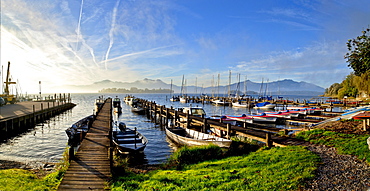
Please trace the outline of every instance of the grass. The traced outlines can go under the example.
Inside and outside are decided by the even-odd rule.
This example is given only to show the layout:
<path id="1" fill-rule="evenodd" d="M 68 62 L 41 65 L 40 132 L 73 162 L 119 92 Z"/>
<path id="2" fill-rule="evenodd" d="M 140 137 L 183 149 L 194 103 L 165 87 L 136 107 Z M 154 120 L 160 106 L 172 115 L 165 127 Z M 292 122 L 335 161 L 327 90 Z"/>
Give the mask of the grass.
<path id="1" fill-rule="evenodd" d="M 357 157 L 361 160 L 366 160 L 370 165 L 370 154 L 368 146 L 366 141 L 369 136 L 368 134 L 361 135 L 341 133 L 337 132 L 329 131 L 321 129 L 313 129 L 315 130 L 301 132 L 295 137 L 301 139 L 311 142 L 311 143 L 325 145 L 334 147 L 338 150 L 339 154 L 345 154 L 352 155 Z"/>
<path id="2" fill-rule="evenodd" d="M 20 191 L 26 191 L 35 190 L 39 191 L 44 190 L 44 191 L 51 190 L 57 190 L 58 187 L 62 179 L 63 175 L 67 169 L 69 165 L 68 161 L 66 157 L 66 151 L 63 155 L 64 158 L 61 163 L 56 166 L 56 171 L 48 174 L 40 179 L 34 172 L 28 170 L 18 169 L 12 169 L 0 170 L 0 191 L 13 191 L 15 190 Z"/>
<path id="3" fill-rule="evenodd" d="M 319 161 L 318 157 L 303 147 L 297 146 L 289 146 L 289 147 L 264 148 L 256 152 L 253 152 L 248 155 L 228 157 L 220 160 L 210 160 L 194 164 L 184 165 L 181 170 L 171 169 L 164 169 L 151 172 L 147 174 L 131 174 L 129 173 L 124 176 L 118 178 L 112 185 L 112 190 L 159 190 L 163 191 L 168 190 L 296 190 L 303 184 L 304 180 L 314 177 L 314 172 Z"/>

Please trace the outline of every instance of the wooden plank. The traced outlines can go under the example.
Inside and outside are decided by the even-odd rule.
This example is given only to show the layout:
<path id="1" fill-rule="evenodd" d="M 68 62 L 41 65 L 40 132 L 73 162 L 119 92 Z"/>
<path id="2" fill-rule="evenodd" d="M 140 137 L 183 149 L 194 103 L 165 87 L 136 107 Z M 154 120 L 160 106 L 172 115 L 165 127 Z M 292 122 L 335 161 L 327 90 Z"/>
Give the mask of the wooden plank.
<path id="1" fill-rule="evenodd" d="M 110 143 L 108 136 L 111 122 L 111 101 L 109 98 L 103 106 L 97 117 L 78 150 L 73 161 L 71 161 L 70 166 L 64 176 L 58 190 L 102 190 L 107 189 L 107 182 L 111 179 L 110 162 L 108 156 L 108 150 Z"/>

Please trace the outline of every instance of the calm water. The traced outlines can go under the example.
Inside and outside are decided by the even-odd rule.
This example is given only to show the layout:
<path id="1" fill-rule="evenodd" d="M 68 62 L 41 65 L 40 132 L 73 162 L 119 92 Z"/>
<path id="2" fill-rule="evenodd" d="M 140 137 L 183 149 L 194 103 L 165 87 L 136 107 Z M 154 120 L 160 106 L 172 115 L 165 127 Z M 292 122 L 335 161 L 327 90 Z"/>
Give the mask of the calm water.
<path id="1" fill-rule="evenodd" d="M 72 102 L 78 105 L 73 109 L 53 118 L 29 131 L 12 139 L 7 142 L 0 145 L 0 160 L 7 160 L 24 162 L 28 163 L 41 164 L 49 162 L 57 162 L 62 158 L 62 154 L 67 146 L 67 137 L 64 131 L 78 120 L 93 113 L 95 99 L 102 94 L 72 94 Z M 148 138 L 149 142 L 144 152 L 146 161 L 150 164 L 158 164 L 164 162 L 174 149 L 167 140 L 164 131 L 153 123 L 152 123 L 144 116 L 135 114 L 130 111 L 130 107 L 122 102 L 123 111 L 120 116 L 114 116 L 114 120 L 119 120 L 125 122 L 127 127 L 136 128 L 144 135 Z M 252 112 L 257 112 L 254 110 L 250 110 L 243 108 L 226 107 L 222 106 L 216 106 L 209 104 L 204 104 L 206 105 L 190 103 L 170 102 L 168 94 L 133 94 L 134 96 L 156 102 L 158 104 L 176 108 L 192 105 L 203 106 L 208 116 L 212 115 L 229 114 L 231 115 Z M 110 96 L 115 97 L 117 96 L 123 100 L 126 94 L 104 94 L 104 97 Z M 299 99 L 308 99 L 311 97 L 304 97 L 300 96 Z"/>

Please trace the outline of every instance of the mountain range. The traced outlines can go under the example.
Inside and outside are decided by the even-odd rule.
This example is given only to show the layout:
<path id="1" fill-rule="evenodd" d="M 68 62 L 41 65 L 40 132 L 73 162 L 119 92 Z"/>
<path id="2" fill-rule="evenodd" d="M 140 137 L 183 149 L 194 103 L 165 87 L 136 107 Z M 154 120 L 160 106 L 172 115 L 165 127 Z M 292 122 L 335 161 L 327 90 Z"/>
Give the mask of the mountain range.
<path id="1" fill-rule="evenodd" d="M 324 93 L 325 89 L 319 86 L 309 83 L 301 81 L 302 82 L 297 82 L 290 79 L 286 79 L 282 80 L 265 83 L 258 83 L 248 80 L 244 82 L 230 84 L 230 93 L 235 93 L 236 89 L 241 93 L 248 91 L 247 93 L 254 92 L 255 94 L 259 94 L 264 95 L 264 94 L 287 95 L 291 94 L 312 95 L 319 95 Z M 90 93 L 97 92 L 100 90 L 110 88 L 120 88 L 129 89 L 133 88 L 144 89 L 171 89 L 171 85 L 171 84 L 168 84 L 159 79 L 155 80 L 145 78 L 145 79 L 132 82 L 122 82 L 107 80 L 100 81 L 89 85 L 70 85 L 64 88 L 68 89 L 72 92 L 88 92 Z M 212 93 L 217 94 L 226 94 L 229 90 L 228 85 L 224 86 L 214 87 L 204 87 L 206 88 L 192 86 L 188 86 L 181 88 L 182 86 L 172 85 L 172 89 L 173 89 L 175 93 L 181 93 L 181 89 L 183 89 L 183 93 L 191 94 L 194 93 L 203 93 L 208 94 Z"/>

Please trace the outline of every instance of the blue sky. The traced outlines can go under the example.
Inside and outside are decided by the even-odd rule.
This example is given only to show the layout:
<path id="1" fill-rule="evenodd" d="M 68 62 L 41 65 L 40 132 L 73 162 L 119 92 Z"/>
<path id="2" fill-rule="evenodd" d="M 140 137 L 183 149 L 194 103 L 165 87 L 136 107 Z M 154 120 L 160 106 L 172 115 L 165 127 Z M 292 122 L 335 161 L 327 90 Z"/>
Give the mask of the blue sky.
<path id="1" fill-rule="evenodd" d="M 216 79 L 219 73 L 221 85 L 228 84 L 230 70 L 232 74 L 232 83 L 237 82 L 237 74 L 241 75 L 242 80 L 247 79 L 256 82 L 289 79 L 309 82 L 325 88 L 336 82 L 341 82 L 351 71 L 343 57 L 347 51 L 346 46 L 347 40 L 359 36 L 362 30 L 368 28 L 370 23 L 370 0 L 326 0 L 322 1 L 294 0 L 264 0 L 260 1 L 244 0 L 229 1 L 225 0 L 119 0 L 115 1 L 85 0 L 1 0 L 1 64 L 6 68 L 7 61 L 11 62 L 12 79 L 17 79 L 23 92 L 35 93 L 39 91 L 38 81 L 42 81 L 43 92 L 69 92 L 59 88 L 65 85 L 86 85 L 106 79 L 114 81 L 131 82 L 145 78 L 162 80 L 167 83 L 173 80 L 174 84 L 181 85 L 182 75 L 186 78 L 187 84 L 207 87 L 212 85 L 212 79 Z"/>

